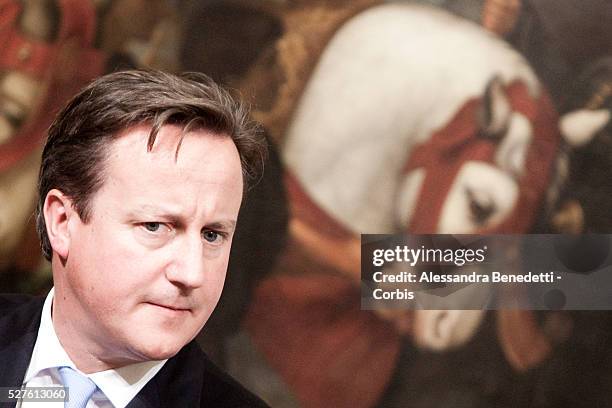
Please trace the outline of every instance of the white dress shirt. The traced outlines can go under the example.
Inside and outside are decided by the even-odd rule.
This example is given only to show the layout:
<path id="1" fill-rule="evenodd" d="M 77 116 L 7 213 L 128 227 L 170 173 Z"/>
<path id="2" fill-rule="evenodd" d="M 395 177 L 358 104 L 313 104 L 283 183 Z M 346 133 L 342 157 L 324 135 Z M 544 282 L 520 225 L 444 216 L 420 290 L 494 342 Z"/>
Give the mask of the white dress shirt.
<path id="1" fill-rule="evenodd" d="M 84 374 L 78 370 L 60 343 L 53 326 L 51 313 L 54 290 L 52 288 L 46 298 L 43 308 L 41 321 L 31 360 L 22 385 L 29 387 L 38 387 L 61 386 L 62 382 L 59 374 L 58 367 L 65 366 L 71 367 L 79 373 L 89 378 L 96 384 L 98 388 L 88 403 L 86 408 L 124 408 L 163 366 L 167 360 L 143 362 L 90 374 Z M 16 408 L 40 408 L 41 404 L 37 402 L 24 402 L 20 401 Z M 64 402 L 44 403 L 45 408 L 64 408 Z"/>

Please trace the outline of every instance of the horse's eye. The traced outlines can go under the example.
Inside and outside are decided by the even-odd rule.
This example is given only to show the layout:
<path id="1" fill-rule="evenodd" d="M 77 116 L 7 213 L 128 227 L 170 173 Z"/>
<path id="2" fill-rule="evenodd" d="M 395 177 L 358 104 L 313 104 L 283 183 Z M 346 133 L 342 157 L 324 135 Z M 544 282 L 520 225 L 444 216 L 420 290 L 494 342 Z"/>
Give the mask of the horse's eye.
<path id="1" fill-rule="evenodd" d="M 470 215 L 474 223 L 481 225 L 487 222 L 487 221 L 495 211 L 496 207 L 490 196 L 486 193 L 480 190 L 473 190 L 469 188 L 466 188 L 466 192 L 469 202 Z"/>
<path id="2" fill-rule="evenodd" d="M 13 137 L 15 132 L 24 122 L 26 114 L 26 108 L 15 102 L 1 95 L 0 96 L 0 145 L 8 141 Z"/>

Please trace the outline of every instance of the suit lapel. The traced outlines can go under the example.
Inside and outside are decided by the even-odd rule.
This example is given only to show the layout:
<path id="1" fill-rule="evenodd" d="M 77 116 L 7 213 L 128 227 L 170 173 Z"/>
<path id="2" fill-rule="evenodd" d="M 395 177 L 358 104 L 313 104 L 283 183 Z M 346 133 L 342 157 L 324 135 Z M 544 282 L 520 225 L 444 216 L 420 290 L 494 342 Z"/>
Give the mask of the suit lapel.
<path id="1" fill-rule="evenodd" d="M 161 388 L 158 383 L 157 376 L 160 374 L 158 373 L 154 378 L 150 380 L 140 392 L 135 396 L 133 400 L 129 402 L 126 408 L 157 408 L 161 407 L 160 398 L 159 393 Z"/>
<path id="2" fill-rule="evenodd" d="M 203 401 L 202 395 L 204 367 L 203 362 L 203 354 L 197 345 L 193 341 L 187 345 L 175 356 L 169 359 L 161 370 L 145 386 L 126 408 L 154 408 L 170 406 L 183 407 L 200 407 Z"/>
<path id="3" fill-rule="evenodd" d="M 161 406 L 160 403 L 159 396 L 156 389 L 151 392 L 151 390 L 146 390 L 146 387 L 136 395 L 132 401 L 130 401 L 126 408 L 157 408 Z M 149 382 L 150 384 L 153 380 Z"/>

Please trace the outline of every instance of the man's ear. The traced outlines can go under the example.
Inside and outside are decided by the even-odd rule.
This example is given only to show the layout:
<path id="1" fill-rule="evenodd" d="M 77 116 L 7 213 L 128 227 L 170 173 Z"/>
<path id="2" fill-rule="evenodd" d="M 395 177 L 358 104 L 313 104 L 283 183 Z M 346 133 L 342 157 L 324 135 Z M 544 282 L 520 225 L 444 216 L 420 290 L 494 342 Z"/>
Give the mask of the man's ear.
<path id="1" fill-rule="evenodd" d="M 44 204 L 43 209 L 47 233 L 53 251 L 57 253 L 63 259 L 67 259 L 70 246 L 70 241 L 69 222 L 72 216 L 76 215 L 72 205 L 72 200 L 57 189 L 52 189 L 47 193 Z"/>

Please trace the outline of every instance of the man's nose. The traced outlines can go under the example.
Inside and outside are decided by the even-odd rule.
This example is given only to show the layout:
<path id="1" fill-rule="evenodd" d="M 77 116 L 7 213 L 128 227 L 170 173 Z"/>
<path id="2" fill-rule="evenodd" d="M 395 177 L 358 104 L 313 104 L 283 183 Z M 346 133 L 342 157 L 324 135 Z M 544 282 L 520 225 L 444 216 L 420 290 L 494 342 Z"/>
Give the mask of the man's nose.
<path id="1" fill-rule="evenodd" d="M 172 259 L 166 270 L 166 277 L 170 282 L 183 287 L 191 289 L 199 287 L 203 285 L 206 277 L 206 263 L 203 254 L 203 245 L 198 236 L 198 239 L 186 239 L 181 241 L 171 255 Z"/>

